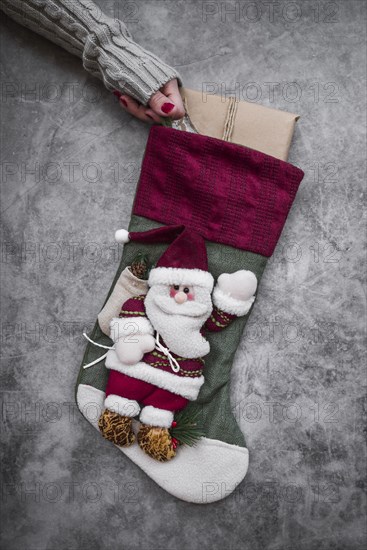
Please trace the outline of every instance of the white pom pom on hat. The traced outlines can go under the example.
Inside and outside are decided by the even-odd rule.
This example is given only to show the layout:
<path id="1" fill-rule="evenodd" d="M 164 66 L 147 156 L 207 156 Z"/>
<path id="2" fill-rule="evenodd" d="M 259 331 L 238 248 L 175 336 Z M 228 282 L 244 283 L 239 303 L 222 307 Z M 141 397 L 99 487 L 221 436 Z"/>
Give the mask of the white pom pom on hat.
<path id="1" fill-rule="evenodd" d="M 115 232 L 115 241 L 118 243 L 125 244 L 129 242 L 130 240 L 129 232 L 125 229 L 120 229 Z"/>

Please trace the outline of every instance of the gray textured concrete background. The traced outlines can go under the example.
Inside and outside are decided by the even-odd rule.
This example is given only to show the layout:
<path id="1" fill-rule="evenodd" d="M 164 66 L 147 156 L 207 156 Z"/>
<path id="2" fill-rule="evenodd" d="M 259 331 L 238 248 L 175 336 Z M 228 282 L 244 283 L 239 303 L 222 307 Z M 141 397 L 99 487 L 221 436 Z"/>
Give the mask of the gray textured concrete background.
<path id="1" fill-rule="evenodd" d="M 354 550 L 364 547 L 364 451 L 362 435 L 364 405 L 363 336 L 365 302 L 363 280 L 365 268 L 363 207 L 364 182 L 365 28 L 365 1 L 278 1 L 273 10 L 266 2 L 209 2 L 143 0 L 129 3 L 99 1 L 111 15 L 119 10 L 136 39 L 179 69 L 187 86 L 201 90 L 205 82 L 240 90 L 241 98 L 299 113 L 302 117 L 296 131 L 290 161 L 303 168 L 306 174 L 279 244 L 262 281 L 260 293 L 233 368 L 232 403 L 250 450 L 250 469 L 245 481 L 230 498 L 209 506 L 191 505 L 168 495 L 94 431 L 75 409 L 73 390 L 84 346 L 80 331 L 92 325 L 119 263 L 112 241 L 115 228 L 127 226 L 148 129 L 122 112 L 113 96 L 84 72 L 79 60 L 4 17 L 2 24 L 2 248 L 2 392 L 4 404 L 2 424 L 3 516 L 3 549 L 67 550 L 122 548 L 126 549 L 325 550 Z M 237 15 L 221 12 L 237 5 Z"/>

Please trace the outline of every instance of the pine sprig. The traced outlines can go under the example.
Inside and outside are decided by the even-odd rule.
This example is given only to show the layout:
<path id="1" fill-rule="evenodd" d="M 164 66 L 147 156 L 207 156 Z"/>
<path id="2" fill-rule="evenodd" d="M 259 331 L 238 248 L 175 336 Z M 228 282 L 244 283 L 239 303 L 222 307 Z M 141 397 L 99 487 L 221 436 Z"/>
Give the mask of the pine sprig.
<path id="1" fill-rule="evenodd" d="M 178 441 L 178 443 L 187 445 L 191 447 L 195 445 L 199 439 L 205 435 L 205 433 L 199 418 L 200 410 L 195 411 L 193 412 L 188 409 L 184 409 L 184 410 L 176 414 L 172 426 L 169 430 L 172 438 Z"/>

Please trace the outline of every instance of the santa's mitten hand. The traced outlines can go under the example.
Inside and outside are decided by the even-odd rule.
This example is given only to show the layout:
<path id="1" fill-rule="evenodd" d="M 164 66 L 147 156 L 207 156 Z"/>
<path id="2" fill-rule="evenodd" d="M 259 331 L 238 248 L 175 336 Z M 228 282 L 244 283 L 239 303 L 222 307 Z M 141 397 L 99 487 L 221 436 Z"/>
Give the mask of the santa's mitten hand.
<path id="1" fill-rule="evenodd" d="M 232 274 L 224 273 L 219 276 L 217 284 L 222 291 L 223 292 L 239 300 L 245 301 L 251 298 L 255 294 L 257 287 L 257 278 L 253 272 L 245 270 L 240 270 Z"/>
<path id="2" fill-rule="evenodd" d="M 247 314 L 251 307 L 255 299 L 255 294 L 257 287 L 257 278 L 253 272 L 245 270 L 240 270 L 232 274 L 224 273 L 220 275 L 213 293 L 213 299 L 214 305 L 223 311 L 239 316 Z"/>
<path id="3" fill-rule="evenodd" d="M 134 334 L 118 340 L 115 345 L 115 350 L 120 362 L 126 365 L 134 365 L 140 361 L 145 353 L 152 351 L 155 346 L 155 341 L 152 335 L 144 335 Z"/>

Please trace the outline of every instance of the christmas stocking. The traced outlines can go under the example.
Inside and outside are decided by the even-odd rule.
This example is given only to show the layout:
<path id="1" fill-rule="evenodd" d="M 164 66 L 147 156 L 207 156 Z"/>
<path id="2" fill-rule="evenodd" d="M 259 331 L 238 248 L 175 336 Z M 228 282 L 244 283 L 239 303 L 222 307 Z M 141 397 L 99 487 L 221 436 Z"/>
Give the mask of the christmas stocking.
<path id="1" fill-rule="evenodd" d="M 106 439 L 112 441 L 164 489 L 181 499 L 198 503 L 215 501 L 229 494 L 245 476 L 248 465 L 248 453 L 243 436 L 231 412 L 229 383 L 232 362 L 268 257 L 272 254 L 303 176 L 302 171 L 287 163 L 251 149 L 213 138 L 162 127 L 152 127 L 148 141 L 129 230 L 117 230 L 116 239 L 125 244 L 123 258 L 108 298 L 89 339 L 77 384 L 77 402 L 81 411 Z M 203 490 L 208 483 L 221 489 L 209 494 Z M 149 274 L 145 273 L 145 257 L 152 265 Z"/>

